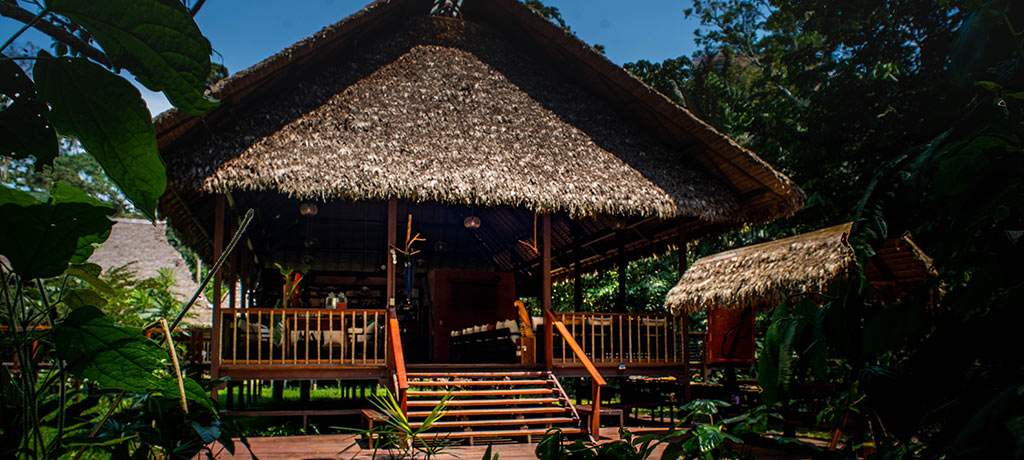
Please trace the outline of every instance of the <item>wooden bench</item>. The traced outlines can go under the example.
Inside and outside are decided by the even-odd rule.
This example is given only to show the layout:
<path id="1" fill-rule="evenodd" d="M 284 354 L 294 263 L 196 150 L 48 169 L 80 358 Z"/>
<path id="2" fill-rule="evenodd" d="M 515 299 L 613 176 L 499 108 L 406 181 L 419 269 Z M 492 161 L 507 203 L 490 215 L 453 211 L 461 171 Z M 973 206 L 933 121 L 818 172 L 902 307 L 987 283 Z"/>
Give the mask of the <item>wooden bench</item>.
<path id="1" fill-rule="evenodd" d="M 603 416 L 617 416 L 619 420 L 619 424 L 618 425 L 620 429 L 624 427 L 624 414 L 623 410 L 619 408 L 607 407 L 602 405 L 599 411 L 598 417 Z M 583 426 L 590 426 L 590 420 L 593 415 L 593 407 L 590 405 L 581 405 L 575 405 L 577 413 L 579 413 L 581 417 L 584 417 L 586 424 Z"/>
<path id="2" fill-rule="evenodd" d="M 363 409 L 361 412 L 362 419 L 367 430 L 372 432 L 375 422 L 384 422 L 388 420 L 387 416 L 374 409 Z M 371 432 L 366 434 L 368 448 L 372 449 L 374 446 L 374 436 Z"/>

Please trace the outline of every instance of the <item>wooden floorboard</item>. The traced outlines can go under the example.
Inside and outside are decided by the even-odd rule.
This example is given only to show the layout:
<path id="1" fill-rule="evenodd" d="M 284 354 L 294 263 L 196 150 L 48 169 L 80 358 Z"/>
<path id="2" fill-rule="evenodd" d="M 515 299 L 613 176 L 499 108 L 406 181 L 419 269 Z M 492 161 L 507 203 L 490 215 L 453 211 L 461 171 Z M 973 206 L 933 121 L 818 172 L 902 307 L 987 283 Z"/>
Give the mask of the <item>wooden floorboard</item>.
<path id="1" fill-rule="evenodd" d="M 355 435 L 320 435 L 318 436 L 301 436 L 248 438 L 253 451 L 260 460 L 369 460 L 373 458 L 373 451 L 354 446 Z M 534 453 L 537 444 L 520 443 L 495 445 L 491 453 L 500 452 L 501 460 L 536 460 Z M 453 447 L 449 449 L 446 455 L 438 456 L 437 460 L 476 460 L 482 458 L 487 445 Z M 804 460 L 806 456 L 795 455 L 776 450 L 749 446 L 745 451 L 758 460 Z M 236 443 L 236 453 L 234 457 L 219 447 L 214 448 L 215 458 L 224 460 L 249 459 L 248 451 L 240 443 Z M 607 427 L 601 429 L 602 442 L 618 438 L 617 428 Z M 660 458 L 663 448 L 659 447 L 649 458 L 654 459 Z M 386 452 L 380 451 L 376 454 L 378 459 L 388 459 Z M 637 434 L 650 432 L 652 430 L 632 428 Z M 201 454 L 196 460 L 205 459 L 205 454 Z"/>

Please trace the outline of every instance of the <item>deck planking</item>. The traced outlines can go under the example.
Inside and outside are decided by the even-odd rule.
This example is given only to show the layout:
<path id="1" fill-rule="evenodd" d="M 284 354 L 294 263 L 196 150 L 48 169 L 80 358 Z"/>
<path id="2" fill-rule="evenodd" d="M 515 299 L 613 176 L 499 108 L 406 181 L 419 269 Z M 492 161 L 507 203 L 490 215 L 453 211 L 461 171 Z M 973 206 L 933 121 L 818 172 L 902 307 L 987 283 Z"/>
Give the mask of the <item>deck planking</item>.
<path id="1" fill-rule="evenodd" d="M 317 435 L 311 436 L 262 437 L 248 439 L 254 454 L 261 460 L 370 460 L 374 458 L 373 450 L 361 448 L 355 444 L 356 435 Z M 518 443 L 516 444 L 497 444 L 492 447 L 492 453 L 499 452 L 501 460 L 537 460 L 534 451 L 537 444 Z M 438 460 L 476 460 L 482 458 L 487 445 L 463 446 L 450 448 L 445 454 L 437 457 Z M 752 446 L 746 446 L 744 451 L 758 460 L 803 460 L 809 457 L 787 453 L 783 451 Z M 236 443 L 236 452 L 233 456 L 218 446 L 214 448 L 215 458 L 219 460 L 248 460 L 250 456 L 242 443 Z M 618 438 L 617 427 L 601 428 L 602 442 Z M 664 428 L 632 428 L 636 433 L 665 432 Z M 649 458 L 660 458 L 663 448 L 659 446 Z M 386 451 L 378 451 L 376 458 L 381 460 L 388 459 Z M 205 454 L 201 454 L 196 460 L 206 458 Z"/>

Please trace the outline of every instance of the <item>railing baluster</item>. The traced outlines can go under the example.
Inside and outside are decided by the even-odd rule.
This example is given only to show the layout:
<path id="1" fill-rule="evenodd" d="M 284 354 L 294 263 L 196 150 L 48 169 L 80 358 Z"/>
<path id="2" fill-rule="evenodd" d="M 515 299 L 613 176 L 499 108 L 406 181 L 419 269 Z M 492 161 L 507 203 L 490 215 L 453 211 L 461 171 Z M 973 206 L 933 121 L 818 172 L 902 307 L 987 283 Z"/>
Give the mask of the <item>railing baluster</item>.
<path id="1" fill-rule="evenodd" d="M 633 336 L 632 332 L 633 320 L 633 316 L 629 316 L 627 321 L 628 343 L 628 362 L 632 363 L 634 355 L 633 354 Z"/>
<path id="2" fill-rule="evenodd" d="M 348 316 L 354 316 L 354 313 L 346 312 L 342 312 L 341 317 L 342 338 L 342 342 L 340 362 L 343 364 L 347 357 L 346 350 L 352 348 L 347 346 L 349 341 L 348 334 L 349 326 L 346 325 L 348 320 Z"/>
<path id="3" fill-rule="evenodd" d="M 578 315 L 574 314 L 572 317 L 572 328 L 571 333 L 575 341 L 576 331 L 576 326 Z M 568 361 L 565 351 L 565 341 L 563 337 L 563 347 L 562 362 L 564 363 Z"/>
<path id="4" fill-rule="evenodd" d="M 362 363 L 364 364 L 366 363 L 367 355 L 368 330 L 367 317 L 367 312 L 365 311 L 363 312 L 362 343 L 362 353 L 363 351 Z"/>
<path id="5" fill-rule="evenodd" d="M 250 365 L 250 356 L 251 334 L 251 329 L 250 314 L 248 310 L 245 310 L 244 313 L 246 326 L 245 329 L 246 336 L 245 343 L 245 363 Z M 244 289 L 243 291 L 242 291 L 244 296 Z"/>
<path id="6" fill-rule="evenodd" d="M 588 315 L 589 319 L 590 327 L 590 346 L 589 350 L 585 350 L 588 357 L 593 361 L 594 357 L 596 353 L 595 336 L 596 335 L 595 322 L 594 320 L 596 316 L 591 314 L 592 315 Z"/>
<path id="7" fill-rule="evenodd" d="M 231 313 L 232 321 L 234 329 L 234 333 L 232 335 L 232 350 L 231 357 L 232 364 L 235 364 L 237 360 L 237 341 L 238 335 L 237 331 L 238 327 L 238 318 L 237 314 L 232 308 Z"/>
<path id="8" fill-rule="evenodd" d="M 330 341 L 328 347 L 328 363 L 331 364 L 333 363 L 333 341 L 335 337 L 333 327 L 333 310 L 328 312 L 328 333 L 330 337 Z"/>
<path id="9" fill-rule="evenodd" d="M 647 363 L 651 362 L 651 345 L 650 318 L 644 318 L 646 334 L 646 340 L 647 346 L 646 353 Z"/>
<path id="10" fill-rule="evenodd" d="M 663 317 L 663 329 L 664 333 L 663 337 L 664 343 L 664 360 L 666 363 L 670 362 L 669 357 L 669 334 L 670 336 L 669 327 L 669 317 Z"/>
<path id="11" fill-rule="evenodd" d="M 258 332 L 257 345 L 257 364 L 262 364 L 262 311 L 257 311 L 257 328 Z"/>

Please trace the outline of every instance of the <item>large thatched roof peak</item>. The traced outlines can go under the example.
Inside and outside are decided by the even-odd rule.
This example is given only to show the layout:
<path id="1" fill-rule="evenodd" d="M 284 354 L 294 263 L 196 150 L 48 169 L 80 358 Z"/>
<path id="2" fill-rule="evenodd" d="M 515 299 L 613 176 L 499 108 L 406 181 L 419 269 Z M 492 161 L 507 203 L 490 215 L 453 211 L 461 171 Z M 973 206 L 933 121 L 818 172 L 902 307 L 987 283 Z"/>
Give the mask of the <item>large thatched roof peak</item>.
<path id="1" fill-rule="evenodd" d="M 772 241 L 731 250 L 701 258 L 688 268 L 677 285 L 671 289 L 666 299 L 666 307 L 675 312 L 722 308 L 732 309 L 772 307 L 792 296 L 805 293 L 823 293 L 828 284 L 847 275 L 848 271 L 857 261 L 848 239 L 853 224 L 848 222 L 842 224 Z M 925 279 L 931 269 L 931 261 L 907 235 L 886 242 L 868 262 L 865 274 L 875 289 L 875 299 L 892 300 L 904 294 L 910 286 Z"/>
<path id="2" fill-rule="evenodd" d="M 514 0 L 464 0 L 461 19 L 428 16 L 432 2 L 425 0 L 377 1 L 354 15 L 217 84 L 212 92 L 223 104 L 201 120 L 170 110 L 155 119 L 173 190 L 215 193 L 237 190 L 271 190 L 299 198 L 400 199 L 475 205 L 508 205 L 540 212 L 562 212 L 574 217 L 599 214 L 666 218 L 688 216 L 711 222 L 765 221 L 794 212 L 803 203 L 803 193 L 788 178 L 648 87 L 571 35 Z"/>

